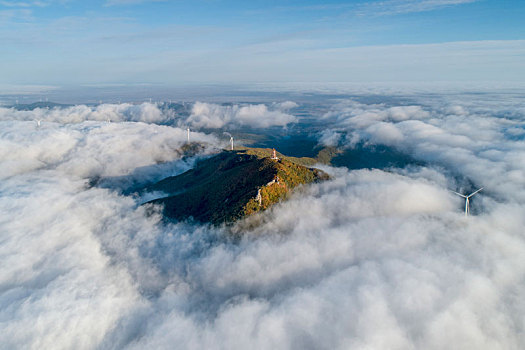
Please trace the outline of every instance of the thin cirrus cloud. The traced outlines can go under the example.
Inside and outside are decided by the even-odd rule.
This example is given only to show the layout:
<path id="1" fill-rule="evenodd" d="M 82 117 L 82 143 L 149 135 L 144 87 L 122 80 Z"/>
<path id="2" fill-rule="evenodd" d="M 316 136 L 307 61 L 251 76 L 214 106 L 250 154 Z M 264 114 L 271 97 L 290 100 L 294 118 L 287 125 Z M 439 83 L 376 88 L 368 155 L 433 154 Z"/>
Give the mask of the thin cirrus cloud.
<path id="1" fill-rule="evenodd" d="M 24 7 L 41 6 L 45 6 L 49 3 L 45 1 L 31 1 L 27 2 L 21 1 L 0 1 L 0 5 L 8 7 Z"/>
<path id="2" fill-rule="evenodd" d="M 134 5 L 146 3 L 165 2 L 168 0 L 108 0 L 105 2 L 105 6 L 117 6 L 130 5 Z"/>
<path id="3" fill-rule="evenodd" d="M 339 142 L 344 145 L 351 133 L 367 142 L 386 143 L 426 160 L 428 165 L 385 171 L 364 169 L 355 171 L 326 167 L 333 180 L 305 187 L 278 206 L 230 229 L 245 235 L 235 241 L 228 239 L 228 230 L 180 222 L 165 224 L 153 211 L 149 216 L 134 198 L 113 189 L 91 186 L 90 178 L 128 176 L 138 167 L 152 167 L 160 160 L 173 166 L 160 169 L 163 175 L 184 169 L 178 166 L 186 135 L 183 129 L 156 125 L 145 110 L 137 110 L 145 115 L 113 122 L 76 118 L 76 109 L 63 109 L 64 116 L 41 123 L 40 129 L 33 120 L 42 112 L 10 112 L 0 119 L 0 170 L 11 169 L 0 181 L 0 257 L 4 263 L 0 277 L 0 341 L 7 348 L 122 348 L 131 349 L 180 347 L 186 349 L 220 348 L 235 349 L 373 348 L 412 349 L 474 348 L 479 349 L 519 349 L 525 341 L 525 302 L 516 296 L 525 294 L 525 239 L 523 235 L 525 197 L 518 159 L 523 159 L 523 102 L 519 95 L 485 93 L 481 97 L 469 94 L 446 96 L 409 94 L 410 106 L 393 103 L 389 105 L 323 100 L 331 110 L 322 121 L 326 128 L 340 134 Z M 457 186 L 457 173 L 487 187 L 472 203 L 478 210 L 477 216 L 466 219 L 461 211 L 462 199 L 449 192 Z M 404 135 L 402 140 L 393 140 L 369 128 L 387 123 Z M 210 135 L 196 134 L 204 142 L 215 142 Z M 416 148 L 406 149 L 409 139 Z"/>
<path id="4" fill-rule="evenodd" d="M 368 16 L 389 15 L 393 15 L 431 11 L 446 7 L 461 5 L 481 1 L 479 0 L 387 0 L 385 1 L 370 1 L 351 3 L 330 3 L 290 6 L 281 6 L 273 8 L 248 12 L 249 13 L 260 13 L 264 11 L 280 12 L 287 11 L 309 11 L 324 12 L 335 11 L 349 15 Z"/>
<path id="5" fill-rule="evenodd" d="M 45 7 L 49 6 L 53 4 L 60 4 L 62 5 L 67 3 L 71 0 L 37 0 L 35 1 L 0 1 L 0 5 L 7 7 L 14 8 L 34 8 Z"/>
<path id="6" fill-rule="evenodd" d="M 371 15 L 393 15 L 409 13 L 423 12 L 435 10 L 446 7 L 454 6 L 472 3 L 480 1 L 481 0 L 391 0 L 387 1 L 371 2 L 361 5 L 356 12 L 364 16 L 364 14 Z"/>

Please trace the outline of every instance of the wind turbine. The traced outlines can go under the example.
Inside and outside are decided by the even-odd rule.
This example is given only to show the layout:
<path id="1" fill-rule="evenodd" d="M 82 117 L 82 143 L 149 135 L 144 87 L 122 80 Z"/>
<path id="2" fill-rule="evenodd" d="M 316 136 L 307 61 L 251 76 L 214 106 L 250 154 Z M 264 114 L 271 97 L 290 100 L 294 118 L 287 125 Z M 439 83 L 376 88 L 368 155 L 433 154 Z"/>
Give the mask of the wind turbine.
<path id="1" fill-rule="evenodd" d="M 39 128 L 41 125 L 41 119 L 37 119 L 35 120 L 37 124 L 37 128 Z"/>
<path id="2" fill-rule="evenodd" d="M 233 136 L 230 137 L 231 148 L 232 152 L 234 149 L 234 140 Z"/>
<path id="3" fill-rule="evenodd" d="M 469 205 L 469 199 L 476 194 L 482 190 L 483 190 L 483 187 L 468 195 L 464 195 L 457 192 L 453 191 L 452 192 L 462 197 L 463 198 L 465 198 L 465 216 L 468 216 L 470 212 Z"/>
<path id="4" fill-rule="evenodd" d="M 187 128 L 187 141 L 189 145 L 190 142 L 190 128 Z"/>

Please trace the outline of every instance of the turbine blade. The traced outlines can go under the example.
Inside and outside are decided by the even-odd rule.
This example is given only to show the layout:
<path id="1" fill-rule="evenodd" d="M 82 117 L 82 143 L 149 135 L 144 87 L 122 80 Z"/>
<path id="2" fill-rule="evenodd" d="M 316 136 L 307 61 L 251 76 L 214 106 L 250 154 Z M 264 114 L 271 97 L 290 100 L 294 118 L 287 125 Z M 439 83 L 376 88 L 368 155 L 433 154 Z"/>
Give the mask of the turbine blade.
<path id="1" fill-rule="evenodd" d="M 482 190 L 483 190 L 483 187 L 474 192 L 467 196 L 470 197 L 476 194 Z"/>
<path id="2" fill-rule="evenodd" d="M 467 198 L 465 195 L 458 193 L 454 191 L 450 191 L 454 193 L 455 193 L 455 194 L 460 196 L 464 198 Z"/>

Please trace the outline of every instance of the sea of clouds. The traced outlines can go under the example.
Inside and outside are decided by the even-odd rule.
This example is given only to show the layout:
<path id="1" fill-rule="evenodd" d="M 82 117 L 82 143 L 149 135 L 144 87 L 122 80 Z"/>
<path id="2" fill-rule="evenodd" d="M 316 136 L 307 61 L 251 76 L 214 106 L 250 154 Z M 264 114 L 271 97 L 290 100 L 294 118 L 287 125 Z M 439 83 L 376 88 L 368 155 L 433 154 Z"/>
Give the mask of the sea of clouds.
<path id="1" fill-rule="evenodd" d="M 230 229 L 243 236 L 236 240 L 225 229 L 186 223 L 164 224 L 158 214 L 148 215 L 136 197 L 124 195 L 120 188 L 94 186 L 93 179 L 131 178 L 144 183 L 182 172 L 192 166 L 192 160 L 181 159 L 186 136 L 184 129 L 154 124 L 169 117 L 149 105 L 78 106 L 51 110 L 19 111 L 0 107 L 0 348 L 106 349 L 125 348 L 246 349 L 521 349 L 525 343 L 525 180 L 524 102 L 495 94 L 482 96 L 412 97 L 414 103 L 394 106 L 343 100 L 331 103 L 330 112 L 319 116 L 327 127 L 319 142 L 350 148 L 358 144 L 391 146 L 427 164 L 389 170 L 324 168 L 334 179 L 298 190 L 289 200 Z M 216 107 L 227 122 L 258 126 L 267 125 L 258 118 L 245 118 L 238 108 L 195 104 L 192 116 Z M 462 211 L 462 200 L 449 190 L 471 190 L 465 183 L 486 188 L 472 200 L 478 215 L 466 218 Z M 220 145 L 216 138 L 202 133 L 192 133 L 193 139 L 207 144 L 205 155 Z M 39 127 L 34 119 L 43 119 Z"/>

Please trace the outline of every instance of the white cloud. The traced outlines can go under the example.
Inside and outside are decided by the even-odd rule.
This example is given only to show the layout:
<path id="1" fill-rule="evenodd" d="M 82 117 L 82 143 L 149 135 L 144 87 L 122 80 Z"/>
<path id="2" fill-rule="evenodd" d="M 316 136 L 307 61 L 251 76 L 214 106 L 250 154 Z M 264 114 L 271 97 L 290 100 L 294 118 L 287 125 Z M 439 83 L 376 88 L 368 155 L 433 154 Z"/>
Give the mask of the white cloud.
<path id="1" fill-rule="evenodd" d="M 334 118 L 342 124 L 349 125 L 356 128 L 362 128 L 373 125 L 378 122 L 397 122 L 412 119 L 425 119 L 429 117 L 429 113 L 420 106 L 402 106 L 386 107 L 382 105 L 375 104 L 371 105 L 365 105 L 351 101 L 345 101 L 338 104 L 338 106 L 326 114 L 322 117 L 327 119 Z"/>
<path id="2" fill-rule="evenodd" d="M 139 122 L 135 123 L 101 122 L 95 120 L 104 120 L 110 116 L 115 120 L 124 119 L 155 120 L 158 115 L 156 109 L 152 110 L 149 104 L 133 107 L 123 106 L 125 113 L 117 113 L 102 106 L 95 110 L 82 106 L 63 109 L 16 112 L 12 110 L 0 109 L 0 113 L 5 112 L 0 118 L 2 126 L 0 133 L 0 157 L 1 161 L 0 178 L 5 178 L 35 170 L 52 168 L 70 176 L 84 178 L 88 177 L 128 175 L 137 168 L 159 163 L 172 161 L 181 157 L 181 147 L 186 141 L 186 131 L 181 129 Z M 217 141 L 212 137 L 194 132 L 191 139 L 214 145 Z M 43 118 L 40 127 L 31 119 Z M 9 120 L 8 118 L 19 117 L 27 120 Z M 96 119 L 93 121 L 82 121 L 87 119 Z M 66 124 L 61 124 L 55 121 L 60 121 Z"/>
<path id="3" fill-rule="evenodd" d="M 320 143 L 325 146 L 338 146 L 340 141 L 342 137 L 342 134 L 334 130 L 330 129 L 327 129 L 322 131 L 319 137 L 319 143 Z"/>
<path id="4" fill-rule="evenodd" d="M 379 122 L 379 123 L 374 124 L 365 129 L 365 132 L 368 133 L 369 137 L 372 142 L 380 144 L 382 143 L 388 145 L 395 145 L 400 142 L 404 139 L 403 133 L 392 123 Z"/>
<path id="5" fill-rule="evenodd" d="M 126 103 L 121 104 L 103 104 L 92 107 L 84 105 L 76 105 L 71 107 L 61 108 L 39 108 L 29 111 L 19 111 L 13 108 L 0 108 L 0 120 L 40 120 L 48 122 L 69 123 L 77 123 L 88 120 L 101 121 L 129 121 L 134 122 L 157 123 L 166 122 L 171 120 L 172 116 L 163 113 L 156 104 L 144 103 L 137 105 Z"/>
<path id="6" fill-rule="evenodd" d="M 299 106 L 298 104 L 292 101 L 284 101 L 286 102 L 275 103 L 272 105 L 276 108 L 280 110 L 289 110 L 295 108 Z"/>
<path id="7" fill-rule="evenodd" d="M 250 105 L 240 105 L 224 106 L 210 103 L 196 102 L 192 109 L 191 115 L 186 119 L 185 123 L 197 128 L 222 128 L 226 126 L 248 126 L 258 128 L 264 128 L 272 126 L 285 126 L 291 123 L 295 123 L 298 119 L 294 116 L 284 112 L 297 106 L 294 102 L 288 101 L 281 103 L 274 103 L 270 109 L 264 104 Z"/>

